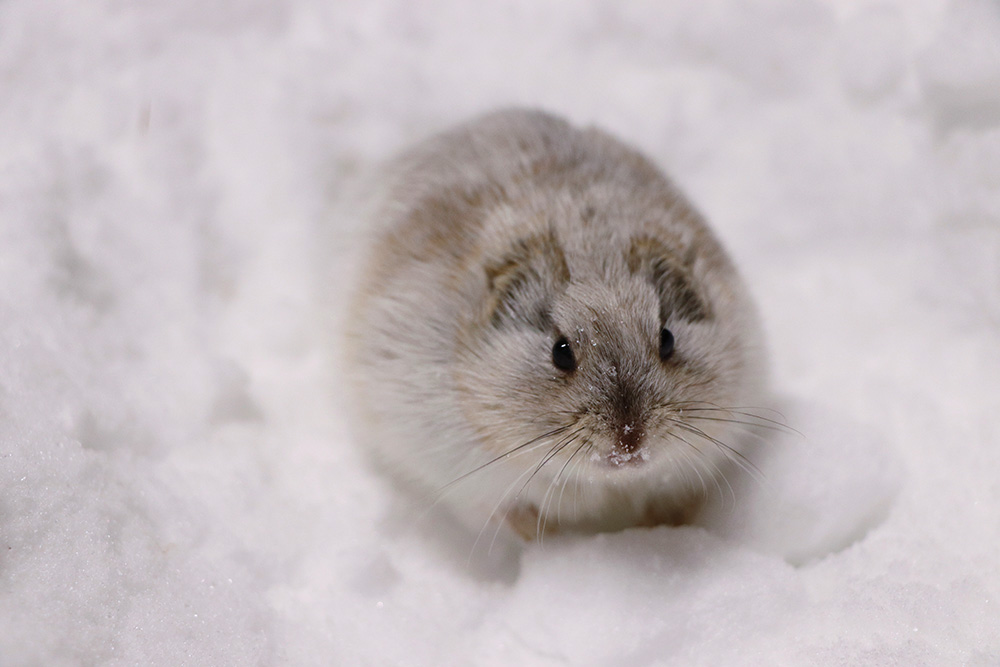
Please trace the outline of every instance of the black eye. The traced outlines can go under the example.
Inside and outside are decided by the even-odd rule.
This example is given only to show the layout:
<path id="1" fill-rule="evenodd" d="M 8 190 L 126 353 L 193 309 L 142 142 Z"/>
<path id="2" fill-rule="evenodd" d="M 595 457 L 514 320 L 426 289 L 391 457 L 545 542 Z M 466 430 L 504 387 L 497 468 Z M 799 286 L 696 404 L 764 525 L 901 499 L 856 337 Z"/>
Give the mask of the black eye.
<path id="1" fill-rule="evenodd" d="M 667 360 L 672 355 L 674 348 L 674 336 L 666 327 L 661 330 L 660 338 L 659 353 L 661 360 Z"/>
<path id="2" fill-rule="evenodd" d="M 563 336 L 557 340 L 552 349 L 552 360 L 554 365 L 561 370 L 569 372 L 575 370 L 576 366 L 576 361 L 571 347 L 568 340 Z"/>

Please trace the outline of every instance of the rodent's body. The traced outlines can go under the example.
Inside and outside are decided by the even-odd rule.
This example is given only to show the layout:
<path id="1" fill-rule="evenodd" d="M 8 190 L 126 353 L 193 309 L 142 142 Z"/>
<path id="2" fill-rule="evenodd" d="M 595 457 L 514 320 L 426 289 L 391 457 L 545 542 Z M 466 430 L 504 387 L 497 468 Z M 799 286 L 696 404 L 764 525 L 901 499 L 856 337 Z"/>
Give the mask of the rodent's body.
<path id="1" fill-rule="evenodd" d="M 738 455 L 740 409 L 757 404 L 761 371 L 758 326 L 747 292 L 721 246 L 696 212 L 647 159 L 601 131 L 576 129 L 549 114 L 517 110 L 492 113 L 424 142 L 394 163 L 378 214 L 375 242 L 350 314 L 350 359 L 361 438 L 382 463 L 442 500 L 475 525 L 503 519 L 526 538 L 553 529 L 587 531 L 676 522 L 689 518 L 707 488 L 715 488 L 724 463 Z"/>

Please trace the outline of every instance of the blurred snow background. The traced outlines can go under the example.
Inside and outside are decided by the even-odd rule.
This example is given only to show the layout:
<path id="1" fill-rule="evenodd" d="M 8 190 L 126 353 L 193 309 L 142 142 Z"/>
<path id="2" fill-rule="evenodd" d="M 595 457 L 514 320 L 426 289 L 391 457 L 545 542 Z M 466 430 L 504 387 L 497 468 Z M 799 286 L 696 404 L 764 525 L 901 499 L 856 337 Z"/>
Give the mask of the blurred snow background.
<path id="1" fill-rule="evenodd" d="M 1000 4 L 983 0 L 815 1 L 413 3 L 401 0 L 0 1 L 0 665 L 503 664 L 1000 664 L 1000 78 Z M 743 488 L 700 526 L 551 540 L 477 562 L 443 519 L 411 520 L 388 481 L 370 472 L 351 443 L 340 411 L 335 339 L 366 179 L 380 161 L 410 142 L 480 111 L 511 104 L 542 106 L 584 124 L 598 123 L 649 152 L 689 193 L 731 249 L 759 300 L 770 338 L 774 381 L 789 423 L 804 434 L 772 441 L 763 483 Z"/>

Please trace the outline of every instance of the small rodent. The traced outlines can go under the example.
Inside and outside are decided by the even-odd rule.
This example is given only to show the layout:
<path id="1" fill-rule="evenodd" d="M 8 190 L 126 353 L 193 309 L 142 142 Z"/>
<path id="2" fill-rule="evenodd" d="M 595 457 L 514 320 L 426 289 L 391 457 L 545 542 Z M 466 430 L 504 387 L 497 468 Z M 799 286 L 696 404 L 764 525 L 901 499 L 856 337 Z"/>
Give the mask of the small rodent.
<path id="1" fill-rule="evenodd" d="M 647 158 L 599 129 L 580 129 L 541 111 L 507 110 L 487 114 L 421 143 L 391 164 L 374 224 L 375 239 L 349 314 L 349 359 L 360 438 L 382 464 L 438 498 L 475 527 L 502 520 L 527 540 L 552 531 L 597 531 L 688 521 L 731 462 L 740 458 L 748 407 L 757 405 L 763 371 L 759 327 L 751 300 L 731 261 L 702 218 Z"/>

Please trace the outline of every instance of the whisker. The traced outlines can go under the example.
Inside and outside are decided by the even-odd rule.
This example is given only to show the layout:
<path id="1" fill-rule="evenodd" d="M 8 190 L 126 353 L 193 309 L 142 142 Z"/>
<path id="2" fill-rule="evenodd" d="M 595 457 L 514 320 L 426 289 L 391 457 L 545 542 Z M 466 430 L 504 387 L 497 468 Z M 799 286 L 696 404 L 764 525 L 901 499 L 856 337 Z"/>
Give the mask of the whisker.
<path id="1" fill-rule="evenodd" d="M 801 436 L 801 433 L 783 421 L 766 417 L 751 411 L 751 410 L 771 412 L 778 416 L 781 420 L 786 420 L 785 416 L 777 410 L 761 406 L 727 407 L 703 401 L 685 401 L 683 402 L 668 402 L 657 407 L 670 407 L 675 406 L 686 412 L 722 412 L 732 415 L 738 415 L 758 421 L 752 424 L 765 428 L 769 426 L 781 431 L 794 433 Z M 686 405 L 692 405 L 695 407 L 682 407 Z"/>
<path id="2" fill-rule="evenodd" d="M 574 466 L 570 468 L 570 474 L 565 478 L 561 487 L 557 504 L 557 523 L 561 523 L 561 505 L 564 493 L 569 480 L 575 476 L 574 470 L 576 466 L 582 464 L 582 457 Z M 582 450 L 590 444 L 589 439 L 584 439 L 568 459 L 557 475 L 557 479 L 561 476 L 566 468 Z"/>
<path id="3" fill-rule="evenodd" d="M 546 510 L 546 506 L 550 501 L 554 494 L 554 490 L 567 467 L 582 447 L 585 442 L 585 440 L 567 459 L 561 467 L 547 489 L 542 501 L 542 505 L 540 510 L 539 519 L 543 519 L 539 536 L 543 535 L 548 519 L 548 513 Z M 560 452 L 573 443 L 579 437 L 577 436 L 570 440 L 560 447 Z M 557 510 L 557 524 L 559 521 L 558 508 Z M 565 482 L 562 488 L 565 489 Z"/>
<path id="4" fill-rule="evenodd" d="M 698 465 L 696 458 L 694 464 L 691 463 L 693 456 L 687 449 L 682 449 L 677 452 L 682 455 L 684 460 L 688 465 L 683 467 L 679 467 L 679 469 L 684 475 L 686 483 L 689 470 L 692 470 L 700 482 L 703 494 L 707 495 L 707 485 Z M 717 479 L 715 482 L 718 490 L 719 486 Z"/>
<path id="5" fill-rule="evenodd" d="M 789 427 L 779 426 L 765 423 L 763 424 L 748 420 L 736 419 L 730 419 L 719 417 L 711 417 L 696 415 L 685 414 L 684 417 L 689 420 L 711 421 L 729 423 L 758 428 L 784 433 L 789 432 Z"/>
<path id="6" fill-rule="evenodd" d="M 700 455 L 700 458 L 695 459 L 696 463 L 692 465 L 699 477 L 701 477 L 697 462 L 706 463 L 714 470 L 713 478 L 721 501 L 725 503 L 725 498 L 720 485 L 719 480 L 721 478 L 729 489 L 734 505 L 736 501 L 735 492 L 732 486 L 721 469 L 710 459 L 703 456 L 703 452 L 695 445 L 685 438 L 674 432 L 670 432 L 670 434 L 688 446 Z M 703 480 L 703 488 L 706 488 L 704 482 Z"/>
<path id="7" fill-rule="evenodd" d="M 473 546 L 474 549 L 481 538 L 483 533 L 498 511 L 508 498 L 513 490 L 527 474 L 529 478 L 524 482 L 513 497 L 514 502 L 522 494 L 524 490 L 544 464 L 551 458 L 553 451 L 559 449 L 567 441 L 577 436 L 584 429 L 578 428 L 569 434 L 558 440 L 549 450 L 537 466 L 528 467 L 515 478 L 500 497 L 489 514 Z M 513 504 L 513 500 L 497 524 L 488 552 L 491 553 L 503 524 L 509 515 Z M 545 445 L 539 445 L 528 451 L 532 451 Z"/>
<path id="8" fill-rule="evenodd" d="M 542 434 L 522 444 L 517 446 L 463 474 L 436 490 L 434 494 L 439 495 L 461 482 L 470 476 L 504 459 L 512 457 L 516 452 L 525 453 L 524 448 L 529 447 L 534 444 L 545 438 L 561 434 L 573 425 L 564 425 Z M 533 451 L 529 448 L 528 452 Z"/>
<path id="9" fill-rule="evenodd" d="M 524 489 L 544 466 L 573 442 L 582 430 L 581 428 L 572 437 L 561 442 L 554 447 L 550 451 L 539 463 L 535 468 L 531 476 L 525 483 L 521 490 L 522 492 Z M 550 492 L 553 487 L 551 481 L 543 497 L 538 512 L 536 531 L 536 539 L 541 544 L 546 522 L 545 506 Z"/>
<path id="10" fill-rule="evenodd" d="M 529 474 L 531 469 L 529 468 L 519 474 L 503 492 L 484 522 L 473 545 L 473 552 L 486 530 L 510 493 L 525 475 Z M 493 536 L 486 554 L 491 554 L 497 538 L 511 510 L 511 506 L 508 506 L 502 517 L 496 521 Z"/>
<path id="11" fill-rule="evenodd" d="M 759 469 L 740 452 L 731 446 L 715 437 L 710 435 L 703 430 L 691 424 L 677 420 L 676 424 L 681 428 L 693 434 L 703 438 L 714 444 L 729 455 L 735 457 L 734 462 L 738 460 L 746 464 L 750 468 L 743 468 L 748 472 L 755 471 L 760 473 Z"/>
<path id="12" fill-rule="evenodd" d="M 574 511 L 576 515 L 579 515 L 579 507 L 580 485 L 582 476 L 578 475 L 575 475 L 574 496 Z M 586 442 L 586 446 L 583 458 L 582 456 L 578 465 L 583 465 L 583 463 L 586 459 L 588 455 L 590 455 L 594 448 L 593 441 L 589 438 Z"/>
<path id="13" fill-rule="evenodd" d="M 706 433 L 702 430 L 688 423 L 678 420 L 671 420 L 679 427 L 693 434 L 705 439 L 719 447 L 727 456 L 730 460 L 739 465 L 741 469 L 755 477 L 759 483 L 763 481 L 763 474 L 758 467 L 754 464 L 741 453 L 729 445 L 718 439 Z"/>

